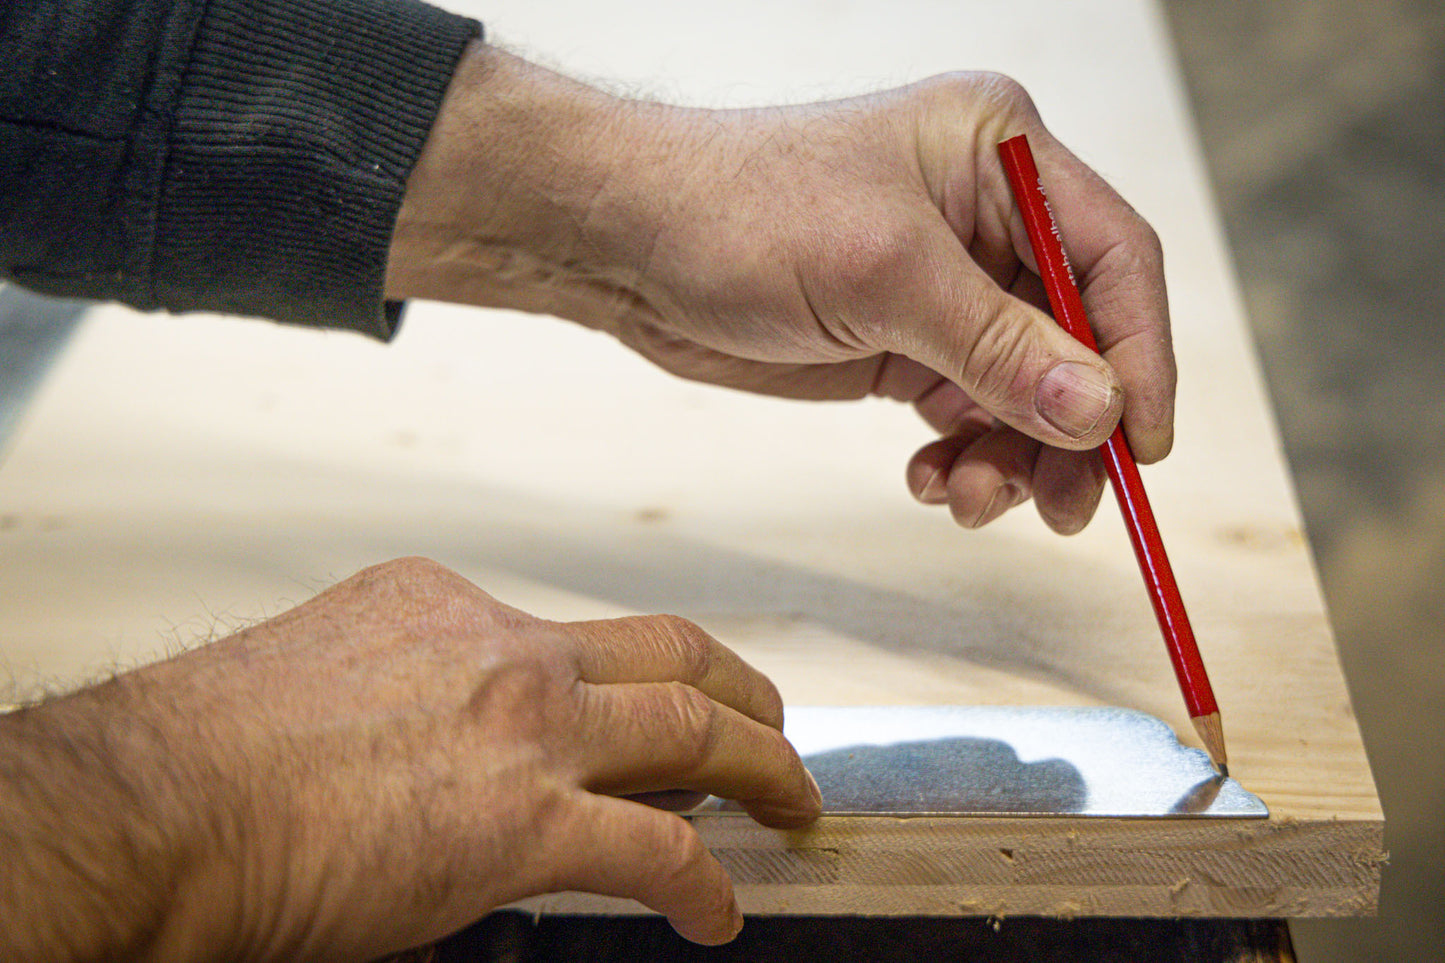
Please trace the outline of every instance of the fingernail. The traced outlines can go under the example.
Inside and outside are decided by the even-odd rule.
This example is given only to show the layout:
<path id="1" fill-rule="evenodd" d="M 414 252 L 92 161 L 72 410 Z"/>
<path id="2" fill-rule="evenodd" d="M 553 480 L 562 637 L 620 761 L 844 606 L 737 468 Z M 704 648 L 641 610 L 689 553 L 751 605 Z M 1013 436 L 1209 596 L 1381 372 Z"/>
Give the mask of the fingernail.
<path id="1" fill-rule="evenodd" d="M 1110 410 L 1119 391 L 1104 372 L 1091 365 L 1075 362 L 1061 362 L 1047 372 L 1036 389 L 1035 404 L 1037 412 L 1053 426 L 1071 438 L 1081 438 L 1089 434 Z"/>
<path id="2" fill-rule="evenodd" d="M 989 502 L 970 527 L 977 528 L 989 523 L 1022 500 L 1022 491 L 1012 483 L 1005 482 L 996 488 Z"/>
<path id="3" fill-rule="evenodd" d="M 920 492 L 919 500 L 926 504 L 939 504 L 947 501 L 947 490 L 945 473 L 940 468 L 932 473 Z"/>
<path id="4" fill-rule="evenodd" d="M 805 769 L 805 771 L 814 801 L 820 810 L 822 806 L 822 794 L 819 786 L 811 772 Z"/>

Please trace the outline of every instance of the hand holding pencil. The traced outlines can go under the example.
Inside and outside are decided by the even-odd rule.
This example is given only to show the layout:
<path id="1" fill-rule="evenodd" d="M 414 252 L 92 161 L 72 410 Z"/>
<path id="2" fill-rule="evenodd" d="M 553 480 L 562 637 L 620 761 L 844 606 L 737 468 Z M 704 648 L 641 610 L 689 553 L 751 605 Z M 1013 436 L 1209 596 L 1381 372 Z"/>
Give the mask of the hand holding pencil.
<path id="1" fill-rule="evenodd" d="M 909 486 L 925 503 L 947 504 L 960 523 L 977 527 L 1030 498 L 1055 530 L 1077 532 L 1095 511 L 1105 479 L 1095 449 L 1122 416 L 1140 462 L 1162 459 L 1171 444 L 1173 369 L 1158 243 L 1151 229 L 1101 178 L 1048 134 L 1023 87 L 995 73 L 954 73 L 848 100 L 762 109 L 705 110 L 628 100 L 590 88 L 484 44 L 465 59 L 413 175 L 393 238 L 387 285 L 392 298 L 423 297 L 552 313 L 610 333 L 649 360 L 682 377 L 773 395 L 816 400 L 881 396 L 912 405 L 939 434 L 909 464 Z M 1070 247 L 1099 309 L 1104 358 L 1083 348 L 1051 321 L 994 154 L 999 131 L 1028 130 L 1080 230 Z"/>
<path id="2" fill-rule="evenodd" d="M 1188 711 L 1210 757 L 1224 777 L 1229 773 L 1219 710 L 1148 499 L 1122 426 L 1111 434 L 1103 449 L 1104 464 L 1115 494 Z M 1013 190 L 1055 318 L 1074 337 L 1093 351 L 1098 348 L 1026 135 L 1018 135 L 999 143 L 999 154 Z"/>
<path id="3" fill-rule="evenodd" d="M 933 389 L 914 404 L 941 436 L 914 455 L 907 472 L 910 489 L 924 503 L 946 505 L 960 525 L 977 529 L 1029 500 L 1052 529 L 1068 535 L 1083 529 L 1095 511 L 1107 479 L 1097 449 L 1120 422 L 1140 465 L 1160 461 L 1172 447 L 1175 374 L 1160 244 L 1150 225 L 1103 179 L 1050 134 L 1026 94 L 1006 77 L 973 81 L 980 96 L 952 104 L 950 114 L 926 113 L 920 123 L 919 161 L 926 187 L 960 246 L 1008 304 L 978 296 L 968 298 L 951 322 L 961 334 L 984 327 L 964 365 L 965 374 Z M 996 144 L 1005 133 L 1027 131 L 1049 183 L 1057 212 L 1070 225 L 1069 248 L 1099 338 L 1099 352 L 1088 351 L 1055 324 L 1008 182 L 998 164 Z M 1113 404 L 1073 442 L 1043 433 L 1027 416 L 1044 410 L 1059 388 L 1085 369 L 1106 372 L 1116 394 Z M 966 373 L 987 363 L 990 375 L 1004 374 L 1016 392 L 1011 407 L 972 389 Z M 913 325 L 926 303 L 899 306 L 898 325 Z M 1062 337 L 1070 350 L 1041 336 L 1040 328 Z M 943 278 L 944 287 L 958 288 L 971 281 Z"/>

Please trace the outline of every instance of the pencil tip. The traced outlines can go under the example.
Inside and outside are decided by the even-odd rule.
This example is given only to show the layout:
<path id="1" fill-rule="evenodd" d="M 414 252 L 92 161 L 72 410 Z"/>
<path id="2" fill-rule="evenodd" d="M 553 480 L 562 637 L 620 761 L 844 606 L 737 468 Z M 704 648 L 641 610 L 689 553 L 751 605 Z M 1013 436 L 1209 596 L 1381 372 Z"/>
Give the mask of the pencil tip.
<path id="1" fill-rule="evenodd" d="M 1192 721 L 1201 738 L 1210 761 L 1217 767 L 1221 776 L 1228 779 L 1228 772 L 1222 725 L 1219 713 L 1216 711 L 1202 716 L 1192 717 Z"/>

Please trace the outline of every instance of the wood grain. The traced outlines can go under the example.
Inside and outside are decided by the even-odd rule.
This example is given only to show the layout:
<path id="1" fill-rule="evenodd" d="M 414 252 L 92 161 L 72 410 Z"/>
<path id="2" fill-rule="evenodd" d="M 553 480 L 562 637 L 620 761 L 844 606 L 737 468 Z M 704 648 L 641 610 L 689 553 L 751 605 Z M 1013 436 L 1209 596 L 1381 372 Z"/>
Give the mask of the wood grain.
<path id="1" fill-rule="evenodd" d="M 693 821 L 737 884 L 740 902 L 748 914 L 816 914 L 1092 917 L 1294 917 L 1373 914 L 1381 864 L 1378 825 L 1368 822 L 1281 825 L 1278 821 L 1218 821 L 831 817 L 806 833 L 780 834 L 740 819 L 701 817 Z M 634 903 L 578 894 L 562 894 L 526 901 L 525 908 L 550 913 L 639 912 Z"/>

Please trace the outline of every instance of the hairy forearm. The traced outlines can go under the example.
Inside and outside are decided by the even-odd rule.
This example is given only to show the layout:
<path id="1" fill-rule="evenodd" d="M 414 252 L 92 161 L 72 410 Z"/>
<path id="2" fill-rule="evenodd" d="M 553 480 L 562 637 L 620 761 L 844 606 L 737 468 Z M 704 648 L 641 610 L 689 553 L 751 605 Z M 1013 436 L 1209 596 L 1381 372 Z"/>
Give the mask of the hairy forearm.
<path id="1" fill-rule="evenodd" d="M 118 680 L 0 717 L 0 953 L 5 960 L 162 959 L 185 851 L 185 812 L 178 799 L 175 769 L 164 760 L 164 738 L 153 715 L 136 704 L 132 683 Z"/>
<path id="2" fill-rule="evenodd" d="M 668 201 L 671 161 L 704 112 L 621 98 L 573 80 L 486 44 L 476 43 L 464 55 L 421 156 L 410 178 L 392 238 L 386 281 L 388 298 L 420 297 L 575 315 L 553 301 L 555 282 L 629 287 L 646 268 L 648 249 Z"/>
<path id="3" fill-rule="evenodd" d="M 576 149 L 578 144 L 601 138 L 610 109 L 607 96 L 485 44 L 474 44 L 462 58 L 425 148 L 411 176 L 393 236 L 387 275 L 387 295 L 394 298 L 416 296 L 453 297 L 458 268 L 465 265 L 475 299 L 489 300 L 485 292 L 492 286 L 505 286 L 507 276 L 543 263 L 566 263 L 579 240 L 575 212 L 585 210 L 605 179 L 605 172 L 588 166 L 598 153 Z"/>

